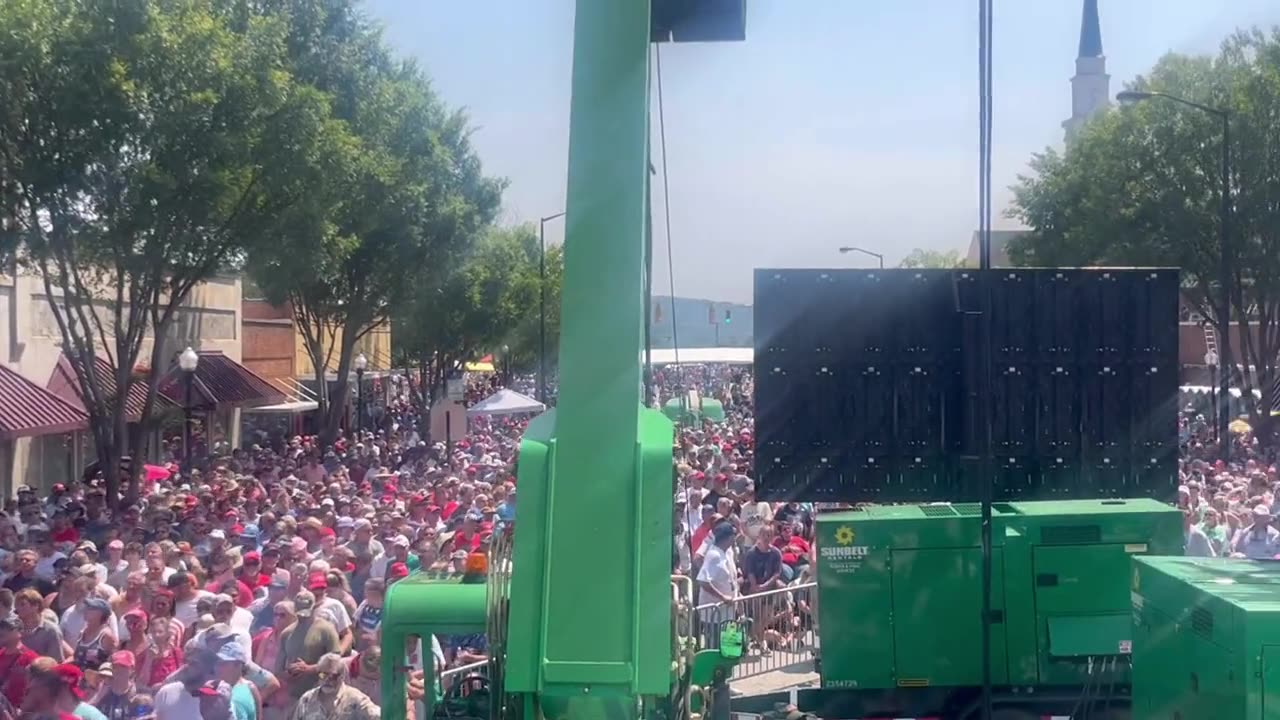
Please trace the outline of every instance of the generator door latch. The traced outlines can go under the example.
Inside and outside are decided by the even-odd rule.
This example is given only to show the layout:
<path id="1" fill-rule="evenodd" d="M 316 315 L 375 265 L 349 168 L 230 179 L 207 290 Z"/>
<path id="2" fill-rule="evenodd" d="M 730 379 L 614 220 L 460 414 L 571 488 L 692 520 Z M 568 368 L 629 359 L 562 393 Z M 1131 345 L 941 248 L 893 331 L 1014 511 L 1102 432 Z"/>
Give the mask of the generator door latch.
<path id="1" fill-rule="evenodd" d="M 1039 573 L 1036 578 L 1036 585 L 1039 587 L 1055 587 L 1059 584 L 1058 579 L 1058 575 L 1055 573 Z"/>

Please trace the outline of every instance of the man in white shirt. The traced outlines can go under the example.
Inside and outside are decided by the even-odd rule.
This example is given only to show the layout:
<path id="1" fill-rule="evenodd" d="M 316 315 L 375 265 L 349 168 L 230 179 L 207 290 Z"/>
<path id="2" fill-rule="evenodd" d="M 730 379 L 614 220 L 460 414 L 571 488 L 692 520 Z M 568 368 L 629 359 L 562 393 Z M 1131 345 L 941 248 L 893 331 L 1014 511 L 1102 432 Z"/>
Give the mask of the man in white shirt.
<path id="1" fill-rule="evenodd" d="M 732 550 L 737 532 L 731 524 L 723 522 L 715 526 L 709 537 L 712 541 L 697 576 L 699 590 L 698 605 L 703 607 L 699 612 L 704 632 L 708 638 L 717 636 L 720 623 L 732 619 L 734 612 L 733 603 L 738 597 L 738 573 Z"/>
<path id="2" fill-rule="evenodd" d="M 313 572 L 308 579 L 308 588 L 315 596 L 316 617 L 328 620 L 334 625 L 339 637 L 341 654 L 346 654 L 350 649 L 353 642 L 352 621 L 346 607 L 341 601 L 327 596 L 328 582 L 324 572 Z"/>
<path id="3" fill-rule="evenodd" d="M 167 580 L 167 586 L 174 594 L 174 617 L 186 627 L 194 627 L 200 616 L 198 606 L 201 598 L 212 597 L 212 593 L 196 588 L 196 582 L 193 576 L 185 572 L 176 572 Z"/>
<path id="4" fill-rule="evenodd" d="M 251 647 L 252 641 L 250 633 L 253 619 L 252 614 L 246 609 L 237 607 L 234 600 L 230 595 L 220 594 L 214 596 L 212 614 L 216 622 L 228 624 L 235 632 L 238 639 L 247 647 Z"/>

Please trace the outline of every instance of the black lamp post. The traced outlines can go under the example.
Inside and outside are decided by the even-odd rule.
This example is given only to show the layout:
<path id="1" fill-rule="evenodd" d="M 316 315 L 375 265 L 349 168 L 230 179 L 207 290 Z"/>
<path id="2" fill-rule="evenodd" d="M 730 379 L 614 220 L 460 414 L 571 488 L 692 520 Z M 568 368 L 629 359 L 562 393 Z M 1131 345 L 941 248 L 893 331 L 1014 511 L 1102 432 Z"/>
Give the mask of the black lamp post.
<path id="1" fill-rule="evenodd" d="M 1216 428 L 1219 439 L 1219 450 L 1222 460 L 1229 460 L 1230 446 L 1228 427 L 1230 415 L 1230 385 L 1233 366 L 1230 332 L 1231 308 L 1230 285 L 1231 281 L 1230 250 L 1230 233 L 1229 229 L 1231 185 L 1230 176 L 1230 114 L 1226 110 L 1205 105 L 1161 92 L 1123 91 L 1117 95 L 1117 101 L 1126 106 L 1156 98 L 1161 98 L 1208 113 L 1221 121 L 1220 251 L 1219 264 L 1219 281 L 1223 295 L 1222 301 L 1217 308 L 1219 328 L 1219 396 L 1220 404 L 1217 409 Z"/>
<path id="2" fill-rule="evenodd" d="M 199 355 L 189 346 L 179 355 L 178 363 L 184 377 L 184 422 L 183 445 L 184 456 L 183 463 L 183 471 L 189 476 L 191 472 L 192 452 L 192 419 L 193 387 L 194 375 L 199 363 Z"/>
<path id="3" fill-rule="evenodd" d="M 539 229 L 540 253 L 540 267 L 539 271 L 540 285 L 539 289 L 540 299 L 539 332 L 538 387 L 538 400 L 546 405 L 547 400 L 546 379 L 546 272 L 545 261 L 546 257 L 545 224 L 549 221 L 562 217 L 567 213 L 561 212 L 540 218 Z"/>
<path id="4" fill-rule="evenodd" d="M 838 248 L 838 251 L 842 254 L 847 254 L 853 252 L 864 254 L 876 258 L 880 269 L 884 269 L 884 255 L 858 247 L 850 246 L 843 246 Z"/>
<path id="5" fill-rule="evenodd" d="M 363 430 L 364 410 L 364 392 L 363 377 L 368 365 L 368 359 L 362 352 L 353 360 L 357 381 L 357 410 L 356 425 L 355 429 L 358 433 Z"/>

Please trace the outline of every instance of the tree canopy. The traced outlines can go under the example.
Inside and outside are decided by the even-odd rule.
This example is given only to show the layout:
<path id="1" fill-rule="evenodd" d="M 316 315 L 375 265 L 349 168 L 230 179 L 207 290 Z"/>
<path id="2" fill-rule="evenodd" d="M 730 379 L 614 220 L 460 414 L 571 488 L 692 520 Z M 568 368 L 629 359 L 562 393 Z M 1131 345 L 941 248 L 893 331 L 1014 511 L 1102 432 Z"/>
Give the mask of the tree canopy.
<path id="1" fill-rule="evenodd" d="M 438 284 L 420 284 L 412 302 L 404 305 L 392 328 L 397 346 L 407 361 L 425 369 L 430 389 L 439 389 L 449 374 L 471 359 L 507 348 L 507 360 L 517 367 L 536 363 L 539 313 L 539 248 L 537 235 L 531 224 L 508 228 L 493 228 L 477 241 L 457 270 L 447 273 Z M 560 247 L 548 248 L 547 273 L 548 348 L 554 346 L 559 314 L 559 289 L 563 266 Z"/>
<path id="2" fill-rule="evenodd" d="M 485 176 L 469 141 L 471 129 L 463 112 L 444 107 L 422 72 L 411 63 L 394 63 L 376 31 L 356 14 L 351 3 L 332 0 L 297 0 L 289 3 L 290 62 L 293 73 L 326 93 L 334 119 L 343 126 L 344 144 L 321 174 L 308 178 L 309 201 L 291 213 L 295 221 L 270 244 L 259 246 L 251 257 L 250 272 L 269 301 L 290 306 L 316 373 L 324 436 L 332 437 L 341 421 L 349 391 L 347 383 L 356 341 L 389 320 L 392 310 L 407 302 L 416 287 L 437 285 L 463 257 L 474 238 L 496 215 L 504 182 Z M 336 381 L 329 385 L 324 374 L 336 359 Z"/>
<path id="3" fill-rule="evenodd" d="M 1234 347 L 1248 403 L 1256 387 L 1269 397 L 1280 351 L 1280 121 L 1280 30 L 1253 30 L 1228 37 L 1215 57 L 1169 54 L 1131 85 L 1132 90 L 1164 93 L 1228 112 L 1231 124 L 1230 283 L 1225 289 L 1219 282 L 1222 124 L 1217 116 L 1160 97 L 1106 112 L 1090 122 L 1064 154 L 1051 149 L 1033 156 L 1029 173 L 1019 178 L 1010 214 L 1032 228 L 1010 245 L 1011 259 L 1018 264 L 1069 265 L 1181 266 L 1185 300 L 1216 325 L 1220 338 L 1225 332 L 1222 311 L 1230 307 L 1233 320 L 1242 323 L 1243 350 Z M 1254 423 L 1267 423 L 1265 408 L 1254 407 Z"/>
<path id="4" fill-rule="evenodd" d="M 959 251 L 953 249 L 944 251 L 915 248 L 899 263 L 899 268 L 933 268 L 940 269 L 955 268 L 963 266 L 965 260 Z"/>
<path id="5" fill-rule="evenodd" d="M 0 124 L 5 250 L 13 252 L 44 281 L 46 299 L 87 409 L 101 467 L 117 467 L 127 437 L 125 405 L 144 346 L 150 337 L 148 392 L 141 420 L 147 425 L 160 374 L 170 368 L 174 348 L 162 342 L 195 286 L 240 263 L 252 248 L 269 238 L 279 219 L 305 196 L 295 181 L 333 141 L 326 100 L 315 88 L 297 82 L 286 66 L 287 24 L 274 15 L 233 20 L 230 4 L 211 0 L 122 0 L 106 3 L 65 0 L 15 0 L 0 5 L 0 96 L 5 98 Z M 102 354 L 114 378 L 101 378 L 95 356 Z M 132 455 L 140 456 L 143 433 L 136 433 Z M 110 497 L 115 498 L 115 475 L 106 472 Z"/>

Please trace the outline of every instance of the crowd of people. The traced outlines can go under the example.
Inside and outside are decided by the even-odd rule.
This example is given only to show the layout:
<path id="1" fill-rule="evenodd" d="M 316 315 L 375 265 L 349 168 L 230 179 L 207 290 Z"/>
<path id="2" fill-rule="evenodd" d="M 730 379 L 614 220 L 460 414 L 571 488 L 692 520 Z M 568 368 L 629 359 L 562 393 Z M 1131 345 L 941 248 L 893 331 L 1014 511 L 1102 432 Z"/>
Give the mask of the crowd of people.
<path id="1" fill-rule="evenodd" d="M 221 454 L 145 486 L 138 502 L 112 514 L 99 481 L 54 486 L 43 496 L 24 486 L 0 518 L 0 719 L 171 720 L 360 720 L 378 716 L 381 701 L 379 629 L 388 588 L 416 572 L 463 572 L 472 556 L 486 552 L 494 535 L 515 528 L 518 445 L 527 417 L 472 418 L 466 435 L 450 446 L 424 438 L 413 402 L 404 394 L 387 402 L 376 428 L 342 435 L 326 446 L 313 436 L 294 436 Z M 762 597 L 750 606 L 749 650 L 764 655 L 802 642 L 814 625 L 816 594 L 801 590 L 815 579 L 814 505 L 762 502 L 755 497 L 752 380 L 749 368 L 707 365 L 657 371 L 652 379 L 658 401 L 692 388 L 720 401 L 725 417 L 679 426 L 674 449 L 673 572 L 690 578 L 704 635 L 710 643 L 725 621 L 743 619 L 741 598 Z M 1233 462 L 1220 462 L 1211 425 L 1191 406 L 1183 413 L 1180 503 L 1185 513 L 1189 554 L 1280 557 L 1280 530 L 1273 525 L 1277 468 L 1247 431 L 1231 434 Z M 417 638 L 405 649 L 411 699 L 427 692 L 426 675 L 486 660 L 488 648 L 484 635 Z M 467 389 L 473 401 L 497 386 L 491 376 Z M 512 384 L 532 391 L 530 378 Z"/>
<path id="2" fill-rule="evenodd" d="M 1274 494 L 1280 479 L 1276 450 L 1261 444 L 1249 425 L 1242 418 L 1233 421 L 1226 436 L 1227 460 L 1222 459 L 1223 453 L 1211 409 L 1202 402 L 1186 404 L 1180 416 L 1181 454 L 1179 472 L 1178 505 L 1183 510 L 1187 554 L 1193 556 L 1280 559 L 1280 504 Z"/>
<path id="3" fill-rule="evenodd" d="M 514 463 L 523 421 L 509 418 L 474 419 L 466 436 L 449 446 L 420 439 L 412 403 L 402 397 L 388 404 L 378 429 L 344 434 L 323 447 L 315 437 L 296 436 L 215 456 L 144 486 L 138 502 L 111 513 L 101 481 L 54 485 L 46 496 L 21 487 L 0 521 L 0 720 L 47 718 L 194 720 L 361 720 L 378 716 L 381 690 L 379 632 L 387 590 L 415 572 L 461 573 L 469 557 L 486 552 L 492 537 L 513 527 L 516 505 Z M 487 648 L 483 635 L 419 638 L 406 649 L 410 698 L 425 692 L 424 674 L 485 659 Z"/>

